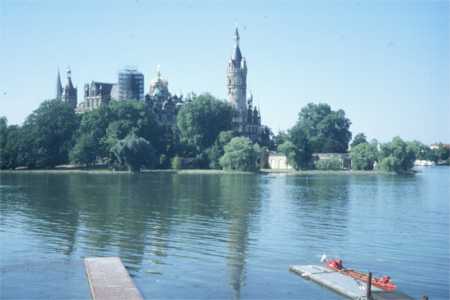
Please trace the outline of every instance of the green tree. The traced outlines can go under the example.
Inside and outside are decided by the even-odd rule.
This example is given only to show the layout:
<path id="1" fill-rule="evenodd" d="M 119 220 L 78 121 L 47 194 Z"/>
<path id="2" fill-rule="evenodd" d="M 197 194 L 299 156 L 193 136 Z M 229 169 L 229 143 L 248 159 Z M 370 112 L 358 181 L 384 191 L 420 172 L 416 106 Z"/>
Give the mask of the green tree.
<path id="1" fill-rule="evenodd" d="M 110 146 L 106 142 L 106 131 L 110 122 L 111 122 L 113 116 L 109 105 L 104 105 L 99 108 L 92 111 L 86 112 L 82 114 L 80 125 L 76 135 L 76 143 L 75 147 L 79 147 L 81 149 L 87 146 L 86 141 L 89 144 L 96 143 L 91 147 L 87 147 L 93 149 L 94 152 L 91 157 L 108 158 L 110 151 Z M 77 146 L 80 142 L 84 145 Z"/>
<path id="2" fill-rule="evenodd" d="M 140 169 L 144 166 L 151 168 L 154 166 L 157 159 L 157 157 L 154 149 L 150 142 L 143 138 L 136 136 L 133 132 L 123 139 L 118 141 L 111 149 L 111 151 L 114 155 L 120 165 L 124 165 L 128 167 L 129 170 L 135 173 L 140 171 Z"/>
<path id="3" fill-rule="evenodd" d="M 411 146 L 399 137 L 395 137 L 391 142 L 387 143 L 381 145 L 380 154 L 380 167 L 382 170 L 399 173 L 400 174 L 409 172 L 413 168 L 416 157 L 415 153 Z"/>
<path id="4" fill-rule="evenodd" d="M 8 128 L 7 121 L 6 117 L 0 117 L 0 168 L 6 168 L 6 157 L 5 148 L 7 141 Z"/>
<path id="5" fill-rule="evenodd" d="M 13 169 L 19 166 L 19 151 L 20 151 L 22 131 L 20 126 L 15 125 L 9 125 L 7 129 L 6 142 L 3 149 L 3 162 L 0 168 Z"/>
<path id="6" fill-rule="evenodd" d="M 287 133 L 283 131 L 279 131 L 275 136 L 274 134 L 273 141 L 274 145 L 274 149 L 278 149 L 279 146 L 288 140 L 288 138 L 289 138 Z"/>
<path id="7" fill-rule="evenodd" d="M 191 146 L 199 153 L 211 146 L 215 141 L 220 132 L 230 130 L 232 129 L 232 121 L 233 109 L 228 103 L 219 100 L 208 94 L 202 94 L 204 95 L 195 96 L 182 107 L 178 113 L 177 118 L 177 126 L 180 132 L 181 141 Z"/>
<path id="8" fill-rule="evenodd" d="M 351 124 L 350 120 L 345 116 L 345 112 L 342 110 L 333 111 L 329 105 L 321 103 L 317 104 L 309 103 L 307 106 L 301 109 L 298 120 L 295 126 L 296 127 L 304 132 L 311 145 L 312 151 L 316 153 L 325 153 L 330 152 L 341 153 L 345 153 L 347 150 L 349 142 L 351 139 L 351 133 L 349 129 Z"/>
<path id="9" fill-rule="evenodd" d="M 85 165 L 89 167 L 95 165 L 96 160 L 98 151 L 97 152 L 97 148 L 99 144 L 95 137 L 93 133 L 85 133 L 78 138 L 76 144 L 70 152 L 69 157 L 71 162 L 76 164 Z"/>
<path id="10" fill-rule="evenodd" d="M 367 143 L 367 141 L 366 137 L 364 133 L 360 133 L 356 134 L 352 141 L 351 146 L 352 148 L 360 144 Z"/>
<path id="11" fill-rule="evenodd" d="M 151 140 L 153 145 L 160 154 L 164 151 L 164 145 L 161 145 L 161 130 L 151 109 L 141 102 L 135 101 L 114 101 L 109 104 L 110 114 L 108 125 L 106 129 L 106 138 L 105 142 L 111 147 L 116 144 L 118 140 L 121 140 L 133 132 L 138 136 L 147 140 Z"/>
<path id="12" fill-rule="evenodd" d="M 350 154 L 351 157 L 352 169 L 357 170 L 373 170 L 374 164 L 377 160 L 378 156 L 377 144 L 370 144 L 366 142 L 364 143 L 360 143 L 354 146 L 352 146 Z"/>
<path id="13" fill-rule="evenodd" d="M 306 169 L 311 168 L 312 164 L 312 146 L 310 141 L 304 131 L 302 127 L 298 124 L 289 130 L 288 137 L 290 142 L 296 147 L 295 158 L 296 163 L 295 166 L 296 169 Z"/>
<path id="14" fill-rule="evenodd" d="M 224 146 L 230 142 L 232 138 L 236 136 L 235 132 L 231 131 L 223 131 L 221 132 L 220 132 L 216 140 L 212 146 L 206 150 L 209 162 L 209 168 L 214 169 L 220 169 L 221 167 L 219 162 L 220 158 L 224 155 Z"/>
<path id="15" fill-rule="evenodd" d="M 436 162 L 449 160 L 450 154 L 450 148 L 446 147 L 444 144 L 440 143 L 439 143 L 437 148 L 433 150 L 433 153 L 436 160 Z"/>
<path id="16" fill-rule="evenodd" d="M 22 128 L 22 137 L 21 154 L 22 162 L 29 167 L 51 167 L 68 162 L 68 154 L 73 144 L 73 136 L 79 125 L 79 119 L 72 108 L 65 103 L 58 100 L 49 100 L 42 103 L 26 120 Z"/>
<path id="17" fill-rule="evenodd" d="M 224 151 L 225 149 L 224 155 L 220 159 L 220 164 L 223 169 L 228 170 L 251 171 L 255 171 L 259 170 L 260 166 L 259 162 L 261 153 L 260 147 L 256 144 L 253 144 L 249 138 L 243 137 L 235 137 L 225 146 Z"/>

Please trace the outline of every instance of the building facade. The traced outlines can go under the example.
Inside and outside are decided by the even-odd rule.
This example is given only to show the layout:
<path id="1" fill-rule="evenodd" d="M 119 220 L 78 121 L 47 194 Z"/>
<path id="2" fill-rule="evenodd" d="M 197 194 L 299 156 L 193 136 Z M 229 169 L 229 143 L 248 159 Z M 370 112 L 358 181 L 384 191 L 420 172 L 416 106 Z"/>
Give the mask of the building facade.
<path id="1" fill-rule="evenodd" d="M 105 83 L 93 81 L 89 84 L 85 84 L 84 89 L 84 101 L 79 104 L 77 108 L 77 113 L 82 113 L 96 109 L 103 105 L 107 105 L 111 100 L 111 92 L 114 84 L 110 83 Z"/>
<path id="2" fill-rule="evenodd" d="M 269 168 L 275 170 L 292 170 L 293 168 L 288 162 L 286 155 L 278 153 L 270 153 L 268 156 L 268 161 L 267 163 Z"/>
<path id="3" fill-rule="evenodd" d="M 72 82 L 71 75 L 71 71 L 69 68 L 66 73 L 67 77 L 67 82 L 63 89 L 62 85 L 59 71 L 58 69 L 57 76 L 56 98 L 57 99 L 66 103 L 72 108 L 75 109 L 77 106 L 77 88 L 75 88 Z"/>
<path id="4" fill-rule="evenodd" d="M 144 75 L 135 69 L 124 69 L 119 71 L 118 80 L 118 100 L 133 100 L 144 101 Z"/>
<path id="5" fill-rule="evenodd" d="M 234 37 L 235 43 L 231 57 L 228 63 L 227 72 L 227 83 L 228 101 L 235 109 L 235 113 L 233 117 L 233 127 L 241 134 L 247 136 L 254 141 L 258 141 L 263 129 L 261 125 L 261 117 L 258 108 L 253 105 L 253 94 L 247 100 L 247 74 L 248 70 L 246 60 L 242 55 L 240 48 L 240 36 L 237 27 L 235 30 Z"/>

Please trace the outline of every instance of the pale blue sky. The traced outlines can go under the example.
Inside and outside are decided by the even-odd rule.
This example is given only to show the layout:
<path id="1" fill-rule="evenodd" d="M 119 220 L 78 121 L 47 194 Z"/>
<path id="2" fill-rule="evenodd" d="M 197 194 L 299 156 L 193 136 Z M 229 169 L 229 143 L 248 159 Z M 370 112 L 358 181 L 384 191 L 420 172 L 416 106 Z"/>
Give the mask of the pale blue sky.
<path id="1" fill-rule="evenodd" d="M 169 88 L 173 93 L 208 92 L 226 99 L 225 72 L 233 45 L 233 32 L 235 23 L 239 23 L 241 35 L 241 49 L 248 62 L 248 85 L 261 109 L 263 122 L 275 131 L 287 129 L 293 125 L 301 108 L 309 102 L 328 102 L 334 109 L 343 108 L 352 122 L 352 133 L 364 132 L 368 137 L 386 141 L 398 134 L 406 139 L 418 139 L 427 143 L 438 141 L 450 142 L 450 2 L 429 0 L 417 1 L 270 1 L 152 1 L 136 0 L 108 1 L 0 0 L 0 115 L 5 115 L 11 123 L 20 123 L 45 99 L 54 97 L 57 66 L 63 71 L 70 64 L 74 83 L 79 87 L 79 101 L 82 100 L 82 85 L 90 80 L 115 82 L 118 70 L 125 65 L 134 65 L 145 74 L 146 93 L 149 82 L 155 75 L 156 65 L 161 65 L 161 72 L 169 81 Z"/>

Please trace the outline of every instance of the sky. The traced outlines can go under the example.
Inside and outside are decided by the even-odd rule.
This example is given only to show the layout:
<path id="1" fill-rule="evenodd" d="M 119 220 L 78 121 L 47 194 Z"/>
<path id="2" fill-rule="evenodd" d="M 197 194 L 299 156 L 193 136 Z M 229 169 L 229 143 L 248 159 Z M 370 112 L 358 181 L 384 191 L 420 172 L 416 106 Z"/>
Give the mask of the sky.
<path id="1" fill-rule="evenodd" d="M 126 66 L 133 66 L 144 73 L 146 94 L 151 79 L 156 78 L 156 65 L 160 65 L 162 76 L 169 80 L 169 88 L 172 93 L 208 92 L 221 99 L 226 99 L 226 68 L 234 45 L 233 32 L 237 23 L 241 34 L 240 46 L 248 65 L 248 86 L 261 110 L 262 122 L 271 127 L 274 132 L 288 129 L 296 123 L 300 109 L 310 102 L 326 102 L 334 109 L 343 109 L 352 122 L 351 130 L 354 134 L 364 132 L 368 138 L 386 142 L 396 135 L 408 140 L 416 139 L 428 144 L 439 141 L 450 143 L 450 0 L 330 1 L 211 1 L 79 0 L 75 1 L 51 0 L 0 0 L 0 116 L 7 116 L 9 124 L 20 124 L 43 100 L 55 97 L 56 73 L 59 66 L 65 84 L 65 69 L 70 66 L 74 84 L 78 86 L 78 102 L 82 101 L 83 85 L 91 81 L 116 82 L 118 70 Z"/>

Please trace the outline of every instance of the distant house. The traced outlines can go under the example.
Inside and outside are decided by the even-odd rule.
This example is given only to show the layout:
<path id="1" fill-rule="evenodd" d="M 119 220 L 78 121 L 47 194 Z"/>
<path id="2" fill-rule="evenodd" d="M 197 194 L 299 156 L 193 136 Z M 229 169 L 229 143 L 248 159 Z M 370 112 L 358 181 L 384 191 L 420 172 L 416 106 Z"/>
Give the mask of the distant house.
<path id="1" fill-rule="evenodd" d="M 270 153 L 268 156 L 268 165 L 270 169 L 279 170 L 286 170 L 293 169 L 293 167 L 289 165 L 287 161 L 287 157 L 283 154 L 277 153 Z"/>
<path id="2" fill-rule="evenodd" d="M 434 150 L 440 148 L 438 147 L 443 146 L 445 148 L 450 149 L 450 144 L 435 143 L 435 144 L 430 145 L 430 149 Z"/>

